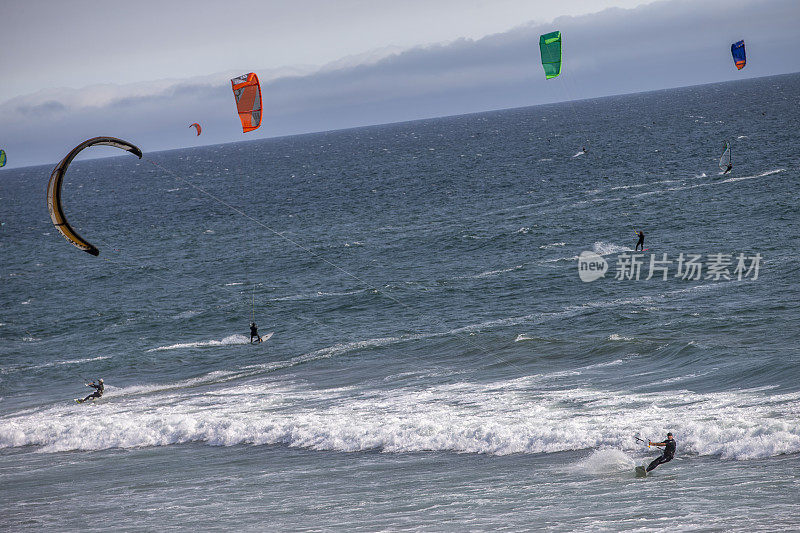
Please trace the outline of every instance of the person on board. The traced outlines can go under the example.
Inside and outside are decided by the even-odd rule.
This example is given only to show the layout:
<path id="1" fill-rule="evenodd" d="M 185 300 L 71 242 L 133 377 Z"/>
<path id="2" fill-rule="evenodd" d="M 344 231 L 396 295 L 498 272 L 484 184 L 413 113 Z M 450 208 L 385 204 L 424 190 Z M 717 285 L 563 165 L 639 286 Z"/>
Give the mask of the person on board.
<path id="1" fill-rule="evenodd" d="M 729 162 L 727 165 L 726 169 L 724 170 L 723 175 L 727 174 L 728 173 L 732 170 L 732 163 Z"/>
<path id="2" fill-rule="evenodd" d="M 664 446 L 663 455 L 657 458 L 650 463 L 646 469 L 647 473 L 651 471 L 661 464 L 671 461 L 674 457 L 676 449 L 676 443 L 671 432 L 668 432 L 666 439 L 662 442 L 656 443 L 652 442 L 648 442 L 648 446 Z"/>
<path id="3" fill-rule="evenodd" d="M 86 397 L 81 400 L 77 400 L 79 404 L 91 399 L 98 399 L 102 396 L 104 392 L 104 387 L 103 380 L 101 377 L 96 384 L 95 382 L 88 383 L 85 385 L 96 389 L 95 391 Z"/>
<path id="4" fill-rule="evenodd" d="M 258 333 L 258 329 L 256 324 L 257 323 L 253 322 L 250 325 L 250 342 L 252 345 L 254 337 L 256 340 L 257 338 L 258 343 L 262 343 L 262 340 Z"/>
<path id="5" fill-rule="evenodd" d="M 643 231 L 639 230 L 640 231 L 635 231 L 639 238 L 635 248 L 635 252 L 641 244 L 641 248 L 643 252 L 644 250 L 644 236 L 645 238 Z"/>

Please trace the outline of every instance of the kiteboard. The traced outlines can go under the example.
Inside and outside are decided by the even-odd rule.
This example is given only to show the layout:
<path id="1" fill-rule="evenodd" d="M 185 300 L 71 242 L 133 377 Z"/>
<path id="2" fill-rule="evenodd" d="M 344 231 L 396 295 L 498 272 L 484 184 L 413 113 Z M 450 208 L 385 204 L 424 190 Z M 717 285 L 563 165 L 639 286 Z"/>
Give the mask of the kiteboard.
<path id="1" fill-rule="evenodd" d="M 270 332 L 262 336 L 260 336 L 260 341 L 263 342 L 270 339 L 274 334 L 274 332 Z M 251 342 L 251 344 L 259 344 L 259 342 Z"/>
<path id="2" fill-rule="evenodd" d="M 88 403 L 93 405 L 95 400 L 94 398 L 90 399 L 92 400 L 87 402 L 82 399 L 76 398 L 75 397 L 74 401 L 79 404 Z"/>
<path id="3" fill-rule="evenodd" d="M 647 476 L 647 472 L 644 466 L 636 466 L 635 469 L 635 473 L 637 478 L 642 478 Z"/>

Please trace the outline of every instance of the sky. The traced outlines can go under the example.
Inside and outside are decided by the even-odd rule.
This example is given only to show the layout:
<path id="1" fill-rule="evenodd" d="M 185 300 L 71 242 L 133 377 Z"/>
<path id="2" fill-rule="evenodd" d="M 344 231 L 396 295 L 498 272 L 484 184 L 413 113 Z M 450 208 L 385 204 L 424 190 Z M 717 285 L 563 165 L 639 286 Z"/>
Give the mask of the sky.
<path id="1" fill-rule="evenodd" d="M 800 71 L 800 3 L 796 0 L 660 0 L 580 0 L 559 2 L 532 0 L 325 0 L 267 1 L 140 0 L 136 2 L 5 0 L 0 45 L 0 147 L 8 153 L 8 168 L 58 162 L 75 144 L 97 135 L 120 136 L 140 146 L 145 152 L 442 116 Z M 261 129 L 242 134 L 228 79 L 250 71 L 258 73 L 264 94 L 264 117 Z M 557 29 L 563 32 L 565 65 L 560 79 L 545 81 L 539 58 L 538 35 Z M 747 42 L 748 66 L 737 72 L 730 57 L 730 43 L 741 39 Z M 197 138 L 187 126 L 194 121 L 203 124 L 203 135 Z"/>

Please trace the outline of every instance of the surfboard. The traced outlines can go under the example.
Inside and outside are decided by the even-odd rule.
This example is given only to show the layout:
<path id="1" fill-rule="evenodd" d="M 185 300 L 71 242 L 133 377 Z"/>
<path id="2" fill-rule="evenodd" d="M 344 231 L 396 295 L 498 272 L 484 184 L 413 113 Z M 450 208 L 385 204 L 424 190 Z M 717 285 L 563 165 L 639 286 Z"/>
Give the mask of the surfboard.
<path id="1" fill-rule="evenodd" d="M 635 473 L 637 478 L 645 477 L 648 475 L 644 466 L 636 466 L 635 469 Z"/>

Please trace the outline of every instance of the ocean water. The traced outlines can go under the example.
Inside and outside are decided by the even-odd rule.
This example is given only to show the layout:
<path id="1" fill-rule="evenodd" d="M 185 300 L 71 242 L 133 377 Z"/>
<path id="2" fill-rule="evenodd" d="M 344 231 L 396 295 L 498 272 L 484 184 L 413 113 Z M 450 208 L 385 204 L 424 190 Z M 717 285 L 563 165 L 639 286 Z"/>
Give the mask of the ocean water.
<path id="1" fill-rule="evenodd" d="M 51 165 L 0 172 L 0 446 L 0 530 L 73 531 L 94 528 L 134 531 L 176 529 L 268 531 L 693 530 L 797 531 L 800 527 L 800 318 L 798 308 L 800 74 L 267 140 L 155 153 L 79 161 L 69 168 L 62 193 L 69 222 L 102 252 L 95 258 L 72 247 L 52 228 L 44 201 Z M 678 456 L 642 480 L 632 470 L 659 455 L 634 438 L 662 440 L 668 430 L 676 435 Z M 636 242 L 634 226 L 647 234 L 640 280 L 619 275 Z M 589 250 L 609 263 L 605 277 L 586 283 L 579 277 L 578 257 Z M 679 256 L 696 254 L 707 268 L 697 280 L 677 273 Z M 107 386 L 102 400 L 80 406 L 72 401 L 89 393 L 83 382 L 102 377 Z M 723 177 L 717 166 L 725 138 L 731 142 L 734 170 Z M 260 345 L 248 345 L 248 324 L 253 318 L 272 338 Z M 668 275 L 645 279 L 651 259 L 672 261 Z M 717 280 L 708 267 L 717 253 L 733 262 Z M 739 255 L 758 271 L 735 271 Z"/>

